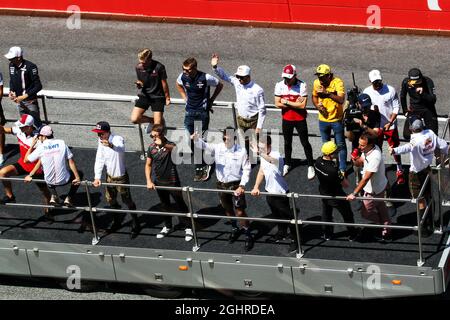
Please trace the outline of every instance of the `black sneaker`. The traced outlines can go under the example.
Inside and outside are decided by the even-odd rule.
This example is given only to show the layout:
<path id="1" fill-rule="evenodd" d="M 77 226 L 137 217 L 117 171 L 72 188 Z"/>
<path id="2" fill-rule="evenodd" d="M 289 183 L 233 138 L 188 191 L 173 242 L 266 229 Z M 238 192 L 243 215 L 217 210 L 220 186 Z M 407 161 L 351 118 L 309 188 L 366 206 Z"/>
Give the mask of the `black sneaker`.
<path id="1" fill-rule="evenodd" d="M 233 228 L 229 236 L 229 242 L 230 244 L 235 242 L 239 237 L 241 234 L 241 229 L 235 228 Z"/>
<path id="2" fill-rule="evenodd" d="M 245 239 L 245 243 L 244 247 L 246 252 L 250 251 L 253 248 L 254 244 L 254 240 L 252 235 L 247 235 Z"/>
<path id="3" fill-rule="evenodd" d="M 1 200 L 0 198 L 0 204 L 4 204 L 3 205 L 7 203 L 15 203 L 16 201 L 16 200 L 15 196 L 12 196 L 11 198 L 5 195 Z"/>
<path id="4" fill-rule="evenodd" d="M 321 237 L 324 241 L 328 241 L 332 239 L 332 235 L 327 233 L 323 233 Z"/>
<path id="5" fill-rule="evenodd" d="M 286 232 L 280 231 L 279 231 L 274 235 L 274 239 L 277 244 L 278 242 L 286 240 Z"/>
<path id="6" fill-rule="evenodd" d="M 347 239 L 350 242 L 356 241 L 359 238 L 361 231 L 358 227 L 357 229 L 353 231 L 349 231 L 349 235 Z"/>
<path id="7" fill-rule="evenodd" d="M 211 166 L 209 165 L 205 165 L 202 169 L 202 174 L 201 181 L 207 181 L 210 177 Z"/>
<path id="8" fill-rule="evenodd" d="M 196 182 L 202 181 L 203 173 L 204 175 L 203 170 L 203 168 L 199 167 L 195 169 L 195 173 L 194 180 Z"/>

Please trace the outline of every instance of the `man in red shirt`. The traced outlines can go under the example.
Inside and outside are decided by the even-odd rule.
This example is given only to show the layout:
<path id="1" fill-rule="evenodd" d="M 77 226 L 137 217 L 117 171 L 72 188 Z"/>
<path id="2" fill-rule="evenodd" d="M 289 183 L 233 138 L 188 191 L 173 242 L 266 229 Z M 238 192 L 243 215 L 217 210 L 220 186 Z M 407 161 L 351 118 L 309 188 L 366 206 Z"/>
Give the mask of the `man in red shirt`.
<path id="1" fill-rule="evenodd" d="M 36 162 L 25 163 L 24 158 L 27 152 L 33 144 L 33 140 L 37 138 L 34 125 L 34 119 L 31 115 L 25 114 L 16 122 L 14 127 L 6 127 L 0 126 L 0 133 L 11 134 L 16 136 L 19 144 L 20 152 L 20 157 L 16 163 L 3 167 L 0 171 L 0 177 L 5 177 L 23 175 L 28 175 L 34 169 Z M 12 203 L 16 201 L 15 197 L 12 191 L 11 181 L 2 180 L 5 191 L 5 196 L 0 200 L 0 204 Z M 36 184 L 44 196 L 44 203 L 49 204 L 51 195 L 47 187 L 46 183 L 36 183 Z M 38 179 L 44 179 L 42 168 L 40 168 L 34 176 Z M 46 215 L 49 210 L 45 210 Z"/>
<path id="2" fill-rule="evenodd" d="M 315 177 L 314 162 L 311 144 L 308 139 L 308 131 L 306 119 L 307 115 L 306 109 L 307 99 L 307 91 L 305 82 L 297 78 L 296 67 L 291 64 L 284 66 L 282 73 L 283 80 L 277 83 L 275 87 L 275 106 L 281 109 L 282 113 L 282 129 L 284 138 L 285 160 L 285 164 L 283 168 L 283 175 L 286 175 L 292 167 L 292 140 L 294 127 L 298 132 L 302 146 L 303 146 L 308 165 L 308 179 L 312 179 Z"/>

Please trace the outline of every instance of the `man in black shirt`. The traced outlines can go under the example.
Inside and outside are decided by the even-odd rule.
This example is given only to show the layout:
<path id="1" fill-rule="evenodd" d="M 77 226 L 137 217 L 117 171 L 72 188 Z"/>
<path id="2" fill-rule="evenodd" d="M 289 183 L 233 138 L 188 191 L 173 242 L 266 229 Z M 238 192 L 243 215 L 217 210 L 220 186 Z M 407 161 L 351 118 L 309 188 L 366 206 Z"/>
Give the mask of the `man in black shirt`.
<path id="1" fill-rule="evenodd" d="M 138 98 L 131 114 L 131 121 L 136 124 L 139 123 L 147 123 L 164 124 L 163 114 L 165 104 L 167 107 L 170 103 L 170 98 L 169 87 L 167 83 L 167 76 L 165 66 L 159 62 L 152 59 L 152 51 L 147 48 L 142 50 L 138 54 L 139 62 L 136 67 L 137 80 L 135 83 L 138 90 Z M 153 118 L 144 115 L 145 111 L 151 106 L 153 113 Z M 149 134 L 150 125 L 149 125 L 146 130 Z"/>
<path id="2" fill-rule="evenodd" d="M 420 69 L 416 68 L 409 69 L 408 76 L 402 82 L 400 96 L 401 104 L 403 112 L 408 119 L 409 120 L 418 117 L 423 119 L 427 128 L 432 130 L 436 134 L 438 134 L 438 127 L 437 114 L 435 106 L 436 101 L 435 88 L 432 79 L 423 75 Z M 404 137 L 405 139 L 409 139 L 410 135 L 409 127 L 410 123 L 405 126 Z M 407 103 L 407 94 L 409 97 L 409 106 Z"/>
<path id="3" fill-rule="evenodd" d="M 23 50 L 19 47 L 11 47 L 9 51 L 5 56 L 10 62 L 9 66 L 10 86 L 9 98 L 16 103 L 20 115 L 27 114 L 31 115 L 35 119 L 35 124 L 38 129 L 42 126 L 40 115 L 39 106 L 37 98 L 37 94 L 42 88 L 37 66 L 33 63 L 27 60 L 23 59 Z"/>
<path id="4" fill-rule="evenodd" d="M 348 182 L 342 174 L 334 160 L 338 158 L 338 148 L 334 141 L 329 141 L 324 143 L 321 150 L 323 155 L 316 160 L 315 165 L 316 175 L 319 180 L 319 191 L 321 195 L 332 196 L 347 196 L 342 187 L 348 185 Z M 334 207 L 338 210 L 342 216 L 345 223 L 354 223 L 353 213 L 349 202 L 345 200 L 329 199 L 322 199 L 322 221 L 331 222 L 333 221 L 332 212 Z M 333 226 L 324 226 L 322 238 L 327 241 L 331 239 L 333 235 Z M 355 227 L 347 227 L 349 235 L 348 240 L 352 241 L 356 239 L 358 231 Z"/>
<path id="5" fill-rule="evenodd" d="M 152 127 L 150 135 L 154 142 L 149 147 L 147 153 L 147 159 L 145 167 L 145 173 L 147 185 L 147 189 L 157 191 L 159 197 L 164 211 L 171 211 L 172 208 L 170 200 L 170 195 L 175 200 L 176 206 L 176 212 L 189 212 L 188 208 L 183 198 L 181 190 L 165 190 L 159 189 L 154 186 L 176 187 L 180 187 L 180 181 L 176 167 L 172 160 L 172 152 L 176 146 L 173 142 L 168 141 L 164 134 L 164 126 L 160 124 L 156 124 Z M 164 226 L 156 238 L 162 238 L 172 231 L 172 216 L 165 216 Z M 193 237 L 189 219 L 179 217 L 180 223 L 185 229 L 185 241 L 191 241 Z M 154 179 L 151 177 L 154 172 Z"/>

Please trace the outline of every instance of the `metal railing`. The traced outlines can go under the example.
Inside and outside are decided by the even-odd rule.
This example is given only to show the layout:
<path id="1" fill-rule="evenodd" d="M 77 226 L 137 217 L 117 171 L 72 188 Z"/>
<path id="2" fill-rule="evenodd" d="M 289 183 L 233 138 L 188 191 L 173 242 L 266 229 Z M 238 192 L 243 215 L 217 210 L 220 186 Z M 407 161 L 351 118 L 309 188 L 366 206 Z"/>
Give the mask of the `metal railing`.
<path id="1" fill-rule="evenodd" d="M 83 210 L 89 212 L 93 230 L 92 245 L 97 244 L 100 240 L 95 223 L 95 212 L 130 213 L 156 215 L 166 215 L 190 218 L 193 228 L 193 235 L 194 241 L 193 252 L 200 249 L 194 220 L 198 218 L 215 219 L 244 220 L 257 221 L 269 223 L 278 223 L 295 224 L 296 237 L 298 245 L 297 258 L 303 257 L 304 253 L 301 244 L 301 230 L 299 226 L 310 225 L 382 228 L 418 231 L 418 246 L 419 258 L 417 263 L 419 266 L 424 265 L 422 232 L 421 228 L 428 214 L 431 214 L 431 202 L 427 205 L 424 215 L 420 218 L 419 200 L 424 198 L 425 187 L 431 182 L 430 173 L 420 191 L 418 199 L 371 198 L 357 197 L 356 200 L 386 201 L 416 204 L 417 218 L 417 226 L 386 225 L 361 223 L 348 223 L 302 220 L 297 211 L 295 199 L 301 198 L 320 199 L 330 199 L 345 200 L 345 197 L 335 197 L 319 195 L 309 195 L 292 192 L 288 194 L 272 194 L 261 191 L 261 195 L 288 197 L 294 219 L 288 220 L 253 217 L 236 217 L 201 214 L 194 213 L 192 198 L 192 193 L 197 192 L 228 193 L 233 193 L 233 191 L 224 190 L 186 187 L 155 187 L 159 189 L 174 190 L 182 191 L 188 201 L 189 213 L 166 212 L 142 210 L 127 210 L 99 208 L 92 205 L 90 187 L 93 185 L 91 181 L 82 181 L 82 186 L 84 186 L 88 203 L 88 207 L 73 207 L 69 208 L 57 207 L 58 209 L 77 210 Z M 44 114 L 44 121 L 48 124 L 87 126 L 93 127 L 96 123 L 79 123 L 48 120 L 46 100 L 74 100 L 120 102 L 134 103 L 136 96 L 97 94 L 42 90 L 37 97 L 42 100 L 42 110 Z M 441 174 L 442 164 L 436 167 L 438 174 L 438 192 L 439 202 L 438 209 L 440 225 L 436 232 L 443 233 L 443 220 L 441 196 Z M 111 124 L 111 127 L 130 128 L 137 128 L 140 139 L 141 159 L 145 159 L 145 148 L 141 124 L 135 125 Z M 213 104 L 215 108 L 231 109 L 234 127 L 238 127 L 235 103 L 218 101 Z M 53 206 L 18 203 L 7 203 L 7 206 L 30 207 L 53 208 Z M 449 119 L 440 117 L 438 121 L 445 121 L 444 138 L 449 128 Z M 181 99 L 171 99 L 172 104 L 184 106 L 185 102 Z M 268 111 L 280 112 L 273 104 L 267 104 Z M 126 184 L 121 186 L 130 187 L 147 188 L 143 185 Z M 19 178 L 0 178 L 0 180 L 23 181 Z M 316 108 L 308 107 L 308 113 L 317 113 Z M 167 127 L 168 130 L 183 130 L 185 128 Z M 101 184 L 105 186 L 117 186 L 120 184 L 106 183 Z M 8 95 L 9 90 L 5 87 L 4 96 Z M 33 182 L 43 182 L 45 181 L 33 179 Z M 401 114 L 398 119 L 406 119 Z M 311 136 L 318 137 L 318 135 L 309 134 Z M 15 119 L 8 119 L 8 121 L 15 121 Z M 251 194 L 247 190 L 246 194 Z"/>

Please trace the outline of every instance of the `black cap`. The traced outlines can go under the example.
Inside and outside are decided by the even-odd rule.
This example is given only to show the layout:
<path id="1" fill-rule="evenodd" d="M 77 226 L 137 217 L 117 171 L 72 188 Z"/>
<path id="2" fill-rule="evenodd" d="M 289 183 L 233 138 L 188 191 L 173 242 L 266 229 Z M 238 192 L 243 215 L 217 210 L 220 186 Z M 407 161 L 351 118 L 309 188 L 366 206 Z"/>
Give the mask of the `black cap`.
<path id="1" fill-rule="evenodd" d="M 370 108 L 372 106 L 372 102 L 370 96 L 368 94 L 362 93 L 358 96 L 358 101 L 362 109 Z"/>
<path id="2" fill-rule="evenodd" d="M 92 130 L 90 131 L 98 133 L 110 132 L 110 127 L 109 123 L 104 121 L 101 121 L 97 123 L 95 128 Z"/>
<path id="3" fill-rule="evenodd" d="M 409 70 L 408 74 L 408 78 L 411 80 L 418 80 L 422 78 L 422 73 L 420 69 L 416 68 L 413 68 Z"/>

